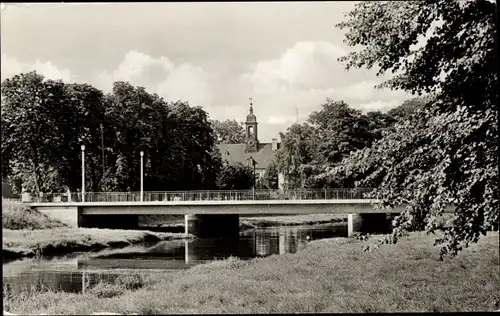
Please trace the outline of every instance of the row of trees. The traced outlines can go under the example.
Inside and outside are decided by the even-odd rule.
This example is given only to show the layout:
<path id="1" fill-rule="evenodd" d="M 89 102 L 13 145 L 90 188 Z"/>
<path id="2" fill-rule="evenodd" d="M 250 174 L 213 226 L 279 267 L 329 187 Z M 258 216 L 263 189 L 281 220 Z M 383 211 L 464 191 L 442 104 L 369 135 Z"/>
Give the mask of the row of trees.
<path id="1" fill-rule="evenodd" d="M 343 101 L 337 102 L 327 99 L 320 110 L 311 114 L 305 123 L 291 125 L 285 133 L 281 133 L 282 146 L 272 162 L 266 170 L 264 178 L 258 180 L 257 187 L 262 188 L 266 187 L 276 189 L 278 188 L 278 169 L 285 173 L 288 179 L 287 186 L 295 189 L 299 188 L 336 187 L 350 187 L 354 185 L 353 181 L 329 181 L 315 177 L 328 167 L 332 167 L 338 164 L 352 151 L 370 146 L 372 142 L 381 138 L 384 130 L 392 127 L 396 122 L 408 119 L 412 113 L 426 102 L 426 98 L 414 98 L 391 110 L 387 114 L 376 111 L 364 114 L 358 110 L 351 108 Z M 229 119 L 223 121 L 214 120 L 212 123 L 217 143 L 227 143 L 232 144 L 243 143 L 245 138 L 244 123 Z"/>
<path id="2" fill-rule="evenodd" d="M 185 102 L 167 102 L 155 94 L 151 94 L 141 87 L 136 87 L 124 82 L 115 82 L 112 93 L 106 94 L 87 84 L 68 84 L 61 81 L 48 80 L 34 72 L 14 76 L 2 82 L 1 118 L 2 122 L 2 174 L 8 176 L 15 192 L 59 192 L 67 190 L 76 191 L 81 188 L 81 145 L 85 145 L 87 191 L 133 191 L 139 189 L 140 175 L 140 151 L 144 151 L 144 190 L 181 190 L 227 188 L 234 186 L 228 177 L 234 175 L 233 170 L 224 164 L 216 147 L 212 123 L 208 119 L 208 114 L 199 107 L 191 107 Z M 250 185 L 240 183 L 239 188 L 252 187 L 253 179 Z M 246 175 L 249 168 L 241 166 Z"/>
<path id="3" fill-rule="evenodd" d="M 387 114 L 377 111 L 369 112 L 365 114 L 348 106 L 345 102 L 327 99 L 320 110 L 311 113 L 306 122 L 301 124 L 294 124 L 281 134 L 282 145 L 276 156 L 276 163 L 279 169 L 288 176 L 288 187 L 295 188 L 342 187 L 353 187 L 355 179 L 349 178 L 332 178 L 319 176 L 327 169 L 340 165 L 343 159 L 348 157 L 350 153 L 365 148 L 370 147 L 372 143 L 382 138 L 383 134 L 394 128 L 395 123 L 407 120 L 416 109 L 421 108 L 426 101 L 426 98 L 414 98 L 391 110 Z"/>

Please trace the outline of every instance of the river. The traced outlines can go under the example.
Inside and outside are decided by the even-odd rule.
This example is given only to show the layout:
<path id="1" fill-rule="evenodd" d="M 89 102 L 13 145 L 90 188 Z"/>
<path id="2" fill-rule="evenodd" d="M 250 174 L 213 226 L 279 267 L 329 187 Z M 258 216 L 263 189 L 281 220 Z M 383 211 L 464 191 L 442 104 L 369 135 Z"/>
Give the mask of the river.
<path id="1" fill-rule="evenodd" d="M 63 256 L 35 258 L 29 258 L 3 263 L 3 286 L 13 294 L 34 287 L 44 287 L 56 290 L 78 293 L 103 279 L 112 280 L 122 273 L 129 273 L 133 271 L 163 272 L 184 269 L 216 259 L 223 259 L 231 256 L 246 260 L 253 258 L 296 252 L 300 246 L 312 240 L 336 237 L 347 237 L 347 228 L 345 223 L 337 224 L 324 224 L 305 226 L 292 226 L 261 228 L 247 230 L 241 233 L 239 239 L 230 240 L 216 239 L 202 239 L 167 241 L 139 244 L 117 249 L 106 249 L 94 252 L 74 253 Z"/>

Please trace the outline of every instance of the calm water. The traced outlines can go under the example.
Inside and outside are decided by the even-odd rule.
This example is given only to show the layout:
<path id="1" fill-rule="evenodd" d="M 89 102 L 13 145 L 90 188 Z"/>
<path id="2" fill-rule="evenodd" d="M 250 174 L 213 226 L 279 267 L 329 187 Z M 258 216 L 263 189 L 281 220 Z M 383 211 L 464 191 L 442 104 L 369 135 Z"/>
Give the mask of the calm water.
<path id="1" fill-rule="evenodd" d="M 308 226 L 262 228 L 249 230 L 241 233 L 239 240 L 205 239 L 197 239 L 190 241 L 167 241 L 148 244 L 141 244 L 118 249 L 107 249 L 95 252 L 79 253 L 64 256 L 47 258 L 17 260 L 3 264 L 3 285 L 14 293 L 33 286 L 44 286 L 55 290 L 57 289 L 69 292 L 81 292 L 85 285 L 93 285 L 104 279 L 112 280 L 122 273 L 129 273 L 135 270 L 155 272 L 162 271 L 172 271 L 183 269 L 215 259 L 221 259 L 233 256 L 244 260 L 259 257 L 265 257 L 271 255 L 296 252 L 299 246 L 307 242 L 306 235 L 311 240 L 336 237 L 347 237 L 347 228 L 345 224 L 328 224 Z"/>

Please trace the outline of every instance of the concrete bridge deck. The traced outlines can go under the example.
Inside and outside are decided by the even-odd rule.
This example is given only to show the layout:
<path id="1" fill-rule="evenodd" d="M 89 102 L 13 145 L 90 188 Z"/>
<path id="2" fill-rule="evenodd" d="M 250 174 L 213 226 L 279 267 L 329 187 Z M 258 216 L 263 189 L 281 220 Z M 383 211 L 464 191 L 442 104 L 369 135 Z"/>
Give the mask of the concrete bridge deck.
<path id="1" fill-rule="evenodd" d="M 373 204 L 378 202 L 377 200 L 359 199 L 351 199 L 335 200 L 233 200 L 215 201 L 211 200 L 193 201 L 158 201 L 136 202 L 58 202 L 54 203 L 40 202 L 31 203 L 30 206 L 41 211 L 56 210 L 62 211 L 67 210 L 78 209 L 81 215 L 184 215 L 207 214 L 227 214 L 250 215 L 322 214 L 331 213 L 341 214 L 356 213 L 379 213 L 387 211 L 374 209 Z"/>
<path id="2" fill-rule="evenodd" d="M 139 215 L 185 215 L 185 232 L 199 236 L 219 236 L 239 236 L 239 215 L 248 215 L 346 214 L 348 218 L 348 226 L 349 234 L 355 231 L 386 231 L 394 213 L 400 213 L 403 207 L 389 210 L 373 207 L 380 201 L 366 198 L 364 194 L 372 189 L 321 189 L 319 190 L 291 190 L 284 193 L 272 190 L 216 191 L 143 192 L 135 192 L 85 193 L 83 197 L 79 192 L 66 195 L 67 201 L 63 199 L 64 194 L 50 194 L 37 197 L 30 205 L 36 209 L 71 226 L 119 229 L 137 229 L 139 224 Z"/>

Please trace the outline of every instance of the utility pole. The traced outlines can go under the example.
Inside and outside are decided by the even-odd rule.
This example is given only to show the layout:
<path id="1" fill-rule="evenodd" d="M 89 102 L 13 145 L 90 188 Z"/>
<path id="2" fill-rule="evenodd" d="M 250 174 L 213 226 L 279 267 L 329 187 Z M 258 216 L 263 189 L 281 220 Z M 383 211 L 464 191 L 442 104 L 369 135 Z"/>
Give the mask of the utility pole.
<path id="1" fill-rule="evenodd" d="M 296 123 L 297 125 L 299 121 L 298 118 L 298 108 L 296 105 Z"/>

